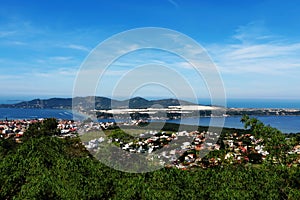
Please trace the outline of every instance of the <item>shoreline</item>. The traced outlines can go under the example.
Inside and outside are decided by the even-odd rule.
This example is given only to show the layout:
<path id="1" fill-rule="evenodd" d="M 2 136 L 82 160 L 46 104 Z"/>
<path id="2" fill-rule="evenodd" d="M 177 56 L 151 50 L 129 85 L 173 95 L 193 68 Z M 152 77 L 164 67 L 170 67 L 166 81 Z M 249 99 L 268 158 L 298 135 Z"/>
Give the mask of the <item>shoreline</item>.
<path id="1" fill-rule="evenodd" d="M 203 124 L 199 123 L 197 124 L 193 122 L 198 119 L 194 118 L 186 118 L 182 120 L 191 120 L 188 122 L 180 122 L 180 119 L 174 120 L 155 120 L 149 123 L 152 124 L 159 124 L 163 123 L 168 124 L 188 126 L 195 127 L 207 128 L 212 127 L 225 129 L 233 129 L 242 131 L 246 131 L 246 129 L 240 123 L 240 126 L 234 126 L 226 125 L 224 122 L 224 126 L 220 127 L 221 126 L 215 126 L 207 124 Z M 130 126 L 137 126 L 132 124 L 138 121 L 136 120 L 126 120 L 120 121 L 112 119 L 102 119 L 98 120 L 98 123 L 109 123 L 114 122 L 123 127 Z M 11 119 L 7 119 L 0 118 L 0 122 L 11 122 L 22 121 L 26 121 L 43 120 L 48 118 L 46 117 L 42 118 L 31 118 Z M 300 130 L 290 131 L 284 131 L 277 127 L 275 127 L 279 130 L 284 134 L 299 134 Z M 50 118 L 54 118 L 58 120 L 59 121 L 67 121 L 82 122 L 82 120 L 68 119 L 61 119 L 53 117 L 48 117 Z M 240 121 L 240 117 L 235 116 L 234 119 L 235 117 L 238 121 Z M 150 121 L 145 121 L 143 122 L 147 123 Z M 258 117 L 256 116 L 251 116 L 254 117 Z M 269 117 L 273 117 L 271 116 L 266 116 Z M 274 127 L 274 125 L 270 126 Z M 180 123 L 176 122 L 179 121 Z"/>
<path id="2" fill-rule="evenodd" d="M 83 116 L 78 113 L 74 113 L 71 109 L 42 109 L 10 108 L 0 108 L 0 120 L 6 120 L 6 116 L 8 120 L 19 119 L 19 120 L 28 119 L 34 119 L 54 117 L 57 119 L 61 119 L 76 120 L 81 121 L 88 117 L 89 115 Z M 259 118 L 265 123 L 275 127 L 280 130 L 284 133 L 300 133 L 299 125 L 299 121 L 300 117 L 299 115 L 262 115 L 250 115 L 248 116 Z M 200 116 L 201 120 L 200 121 L 200 126 L 208 126 L 210 119 L 224 118 L 226 124 L 222 127 L 243 129 L 240 123 L 240 118 L 242 117 L 242 113 L 237 115 L 223 116 Z M 181 115 L 181 123 L 189 124 L 193 123 L 194 124 L 197 119 L 192 119 L 196 116 L 189 116 Z M 161 118 L 153 117 L 152 120 L 164 121 L 168 121 L 175 120 L 179 121 L 179 118 L 175 118 L 171 119 L 167 118 Z M 129 114 L 121 116 L 122 121 L 131 121 L 130 115 Z M 109 121 L 113 120 L 118 121 L 118 119 L 115 115 L 115 118 L 98 118 L 98 120 Z M 73 114 L 73 113 L 75 114 L 75 119 Z M 152 117 L 152 115 L 149 116 Z"/>

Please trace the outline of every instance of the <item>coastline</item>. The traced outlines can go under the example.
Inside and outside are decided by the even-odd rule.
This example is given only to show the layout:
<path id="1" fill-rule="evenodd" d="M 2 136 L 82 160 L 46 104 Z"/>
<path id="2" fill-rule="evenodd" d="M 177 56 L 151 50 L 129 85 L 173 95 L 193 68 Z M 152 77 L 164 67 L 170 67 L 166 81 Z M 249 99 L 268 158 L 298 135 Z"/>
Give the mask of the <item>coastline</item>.
<path id="1" fill-rule="evenodd" d="M 75 113 L 76 117 L 74 119 L 73 115 L 72 110 L 52 109 L 20 109 L 14 108 L 6 109 L 0 108 L 0 119 L 5 120 L 7 116 L 7 120 L 18 119 L 27 119 L 46 118 L 53 117 L 58 119 L 79 120 L 79 121 L 85 118 L 77 113 Z M 259 119 L 268 125 L 273 126 L 278 129 L 285 133 L 300 133 L 300 128 L 299 126 L 300 122 L 300 116 L 283 115 L 279 115 L 275 116 L 269 115 L 261 116 L 251 115 L 251 117 L 255 117 Z M 224 117 L 225 121 L 224 127 L 229 128 L 234 128 L 243 129 L 243 125 L 240 122 L 241 116 L 235 115 L 237 116 L 230 116 Z M 164 122 L 189 124 L 196 125 L 199 123 L 199 118 L 191 117 L 190 118 L 174 119 L 153 119 L 153 121 Z M 200 118 L 200 126 L 210 126 L 210 118 L 218 118 L 216 117 L 207 116 Z M 107 119 L 97 119 L 100 121 L 114 121 L 111 117 Z M 122 121 L 131 121 L 131 119 L 125 119 Z M 117 121 L 119 120 L 117 119 L 114 120 Z"/>
<path id="2" fill-rule="evenodd" d="M 265 99 L 261 100 L 257 99 L 229 99 L 227 108 L 215 106 L 209 106 L 209 104 L 198 105 L 196 104 L 190 105 L 186 104 L 182 105 L 174 105 L 174 100 L 170 99 L 156 100 L 148 100 L 141 98 L 134 98 L 135 104 L 130 103 L 130 99 L 126 101 L 120 101 L 107 98 L 101 97 L 97 97 L 101 105 L 105 105 L 102 109 L 92 110 L 83 107 L 84 112 L 75 112 L 72 108 L 72 98 L 66 98 L 37 99 L 13 104 L 0 105 L 0 119 L 30 119 L 54 117 L 58 119 L 69 119 L 82 120 L 90 116 L 96 116 L 100 120 L 110 120 L 114 119 L 118 120 L 145 119 L 154 121 L 191 124 L 196 125 L 201 117 L 199 125 L 210 126 L 210 119 L 223 118 L 225 119 L 224 127 L 233 128 L 243 128 L 240 119 L 244 114 L 258 118 L 265 123 L 275 127 L 285 133 L 296 133 L 300 132 L 300 107 L 300 101 L 295 99 L 291 100 L 275 100 Z M 153 101 L 163 102 L 164 107 L 157 107 L 153 106 L 142 108 L 144 103 L 152 105 Z M 112 109 L 108 105 L 113 105 L 111 101 L 122 107 Z M 85 102 L 88 98 L 79 98 L 81 102 Z M 130 108 L 123 107 L 126 104 L 137 108 Z M 249 108 L 236 107 L 240 105 L 247 105 Z M 259 107 L 252 108 L 256 105 Z"/>

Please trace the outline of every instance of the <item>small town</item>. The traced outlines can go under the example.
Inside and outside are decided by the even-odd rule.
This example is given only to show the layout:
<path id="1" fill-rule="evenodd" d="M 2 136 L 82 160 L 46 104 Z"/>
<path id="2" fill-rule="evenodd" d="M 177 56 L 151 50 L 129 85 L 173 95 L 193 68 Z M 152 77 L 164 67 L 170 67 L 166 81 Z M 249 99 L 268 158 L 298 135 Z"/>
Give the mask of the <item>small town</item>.
<path id="1" fill-rule="evenodd" d="M 24 134 L 30 125 L 38 122 L 42 122 L 45 120 L 43 119 L 24 119 L 22 120 L 0 120 L 0 138 L 8 139 L 10 138 L 14 138 L 14 139 L 17 143 L 21 143 L 22 141 L 21 139 Z M 72 120 L 59 120 L 58 123 L 57 127 L 60 131 L 61 135 L 58 137 L 75 137 L 74 133 L 78 130 L 77 129 L 79 123 Z"/>
<path id="2" fill-rule="evenodd" d="M 202 131 L 204 132 L 194 131 L 190 132 L 184 131 L 177 132 L 163 131 L 147 131 L 141 134 L 137 139 L 126 141 L 116 137 L 105 137 L 95 138 L 91 140 L 82 142 L 88 151 L 94 153 L 101 148 L 100 144 L 105 142 L 112 143 L 119 147 L 124 151 L 132 153 L 146 153 L 149 159 L 153 159 L 153 156 L 160 159 L 160 163 L 166 167 L 174 167 L 182 170 L 198 167 L 206 168 L 226 164 L 245 164 L 249 163 L 260 164 L 266 159 L 269 153 L 265 148 L 263 138 L 256 138 L 251 134 L 242 134 L 234 133 L 223 136 L 221 142 L 217 133 Z M 90 132 L 100 131 L 104 131 L 108 129 L 115 129 L 117 125 L 113 122 L 92 122 L 86 123 L 69 120 L 58 120 L 57 130 L 61 133 L 56 136 L 62 138 L 71 138 L 80 136 Z M 43 122 L 44 119 L 32 119 L 30 120 L 4 120 L 0 121 L 0 137 L 6 139 L 13 138 L 18 143 L 22 143 L 22 136 L 30 125 L 39 122 Z M 300 155 L 300 144 L 293 147 L 290 151 L 286 152 L 288 155 L 296 154 Z M 300 166 L 300 156 L 290 164 Z M 137 126 L 137 122 L 133 121 L 132 124 Z M 214 152 L 214 155 L 209 155 L 208 152 Z M 274 164 L 276 162 L 274 157 Z"/>
<path id="3" fill-rule="evenodd" d="M 217 133 L 209 132 L 203 132 L 195 131 L 189 132 L 185 131 L 177 132 L 169 132 L 150 131 L 140 134 L 139 139 L 125 142 L 118 138 L 111 138 L 107 139 L 107 142 L 116 144 L 118 146 L 123 150 L 132 153 L 148 153 L 149 159 L 153 159 L 151 153 L 155 154 L 156 149 L 161 151 L 155 157 L 162 158 L 160 163 L 167 167 L 174 167 L 185 170 L 194 167 L 200 167 L 204 168 L 216 166 L 224 164 L 244 164 L 248 163 L 261 164 L 266 159 L 269 154 L 269 152 L 265 150 L 264 140 L 260 138 L 256 138 L 250 134 L 241 134 L 235 133 L 224 136 L 223 140 L 219 142 Z M 84 142 L 85 147 L 91 152 L 98 152 L 102 142 L 105 142 L 105 138 L 101 137 L 102 138 L 96 138 L 87 142 Z M 293 149 L 286 154 L 299 154 L 298 158 L 291 164 L 300 166 L 300 143 L 292 148 Z M 98 128 L 99 129 L 104 126 L 106 127 L 110 126 L 113 127 L 114 123 L 108 123 L 104 125 L 93 123 L 89 128 L 94 130 Z M 208 159 L 204 156 L 210 151 L 220 152 L 220 153 Z M 278 162 L 274 159 L 274 163 Z M 204 151 L 206 154 L 202 154 Z"/>

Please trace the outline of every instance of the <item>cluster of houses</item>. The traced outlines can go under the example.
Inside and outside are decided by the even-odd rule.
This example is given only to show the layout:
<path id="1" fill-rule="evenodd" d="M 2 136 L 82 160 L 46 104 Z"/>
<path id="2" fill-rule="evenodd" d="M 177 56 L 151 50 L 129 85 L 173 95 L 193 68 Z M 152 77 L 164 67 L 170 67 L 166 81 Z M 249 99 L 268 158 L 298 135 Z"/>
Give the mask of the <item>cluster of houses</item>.
<path id="1" fill-rule="evenodd" d="M 139 138 L 136 138 L 130 141 L 124 141 L 119 138 L 110 138 L 106 141 L 116 143 L 123 150 L 132 153 L 145 153 L 149 159 L 153 159 L 153 155 L 161 160 L 161 163 L 168 167 L 176 167 L 182 169 L 187 169 L 193 167 L 201 167 L 205 168 L 224 164 L 261 163 L 270 154 L 265 148 L 263 139 L 258 139 L 250 134 L 239 134 L 235 133 L 224 136 L 220 141 L 217 133 L 209 132 L 201 132 L 195 131 L 189 132 L 185 131 L 177 132 L 166 132 L 148 131 L 148 132 L 141 134 Z M 100 148 L 100 144 L 106 140 L 103 137 L 89 141 L 84 144 L 88 150 L 96 151 Z M 289 154 L 300 154 L 300 145 L 296 145 Z M 299 163 L 300 165 L 300 159 L 298 159 Z"/>
<path id="2" fill-rule="evenodd" d="M 21 143 L 22 141 L 21 139 L 26 131 L 30 125 L 36 123 L 41 122 L 41 124 L 44 120 L 42 117 L 41 119 L 13 120 L 1 120 L 0 123 L 0 138 L 6 139 L 11 138 L 13 138 L 17 143 Z M 77 136 L 75 134 L 78 128 L 79 122 L 76 122 L 72 120 L 60 120 L 57 127 L 60 131 L 61 135 L 59 137 L 73 137 Z"/>
<path id="3" fill-rule="evenodd" d="M 60 130 L 61 134 L 64 134 L 73 133 L 77 131 L 78 124 L 79 123 L 72 120 L 60 120 L 58 123 L 58 127 L 56 127 Z"/>
<path id="4" fill-rule="evenodd" d="M 16 142 L 21 142 L 20 138 L 22 137 L 25 131 L 26 131 L 30 124 L 37 122 L 39 120 L 9 120 L 11 121 L 5 120 L 1 120 L 0 123 L 0 138 L 8 139 L 9 138 L 14 137 Z"/>
<path id="5" fill-rule="evenodd" d="M 57 136 L 60 138 L 72 137 L 76 137 L 75 133 L 79 132 L 79 130 L 82 132 L 86 132 L 94 130 L 100 130 L 106 129 L 113 128 L 117 125 L 113 122 L 95 123 L 96 122 L 86 123 L 82 123 L 78 121 L 70 120 L 59 120 L 58 123 L 57 127 L 60 131 L 60 135 Z M 0 138 L 6 139 L 10 138 L 14 138 L 15 142 L 21 143 L 22 141 L 21 139 L 23 135 L 26 131 L 30 125 L 39 122 L 43 123 L 42 122 L 46 119 L 40 118 L 42 119 L 35 119 L 13 120 L 0 120 Z"/>
<path id="6" fill-rule="evenodd" d="M 287 153 L 292 154 L 300 154 L 300 144 L 295 146 L 294 146 L 292 150 L 289 152 Z"/>
<path id="7" fill-rule="evenodd" d="M 77 133 L 80 122 L 77 122 L 73 120 L 59 120 L 58 123 L 57 127 L 60 131 L 60 135 L 57 137 L 61 138 L 65 138 L 68 137 L 72 138 L 73 137 L 77 137 L 77 135 L 73 133 Z"/>
<path id="8" fill-rule="evenodd" d="M 114 122 L 103 122 L 97 123 L 99 122 L 92 122 L 94 121 L 87 123 L 79 123 L 78 126 L 79 127 L 78 131 L 79 135 L 81 135 L 88 132 L 95 131 L 103 130 L 112 129 L 116 127 L 116 123 Z"/>
<path id="9" fill-rule="evenodd" d="M 90 151 L 92 150 L 96 150 L 95 151 L 99 149 L 99 144 L 105 141 L 106 140 L 102 137 L 95 139 L 93 139 L 85 143 L 84 144 L 86 149 Z"/>
<path id="10" fill-rule="evenodd" d="M 266 159 L 267 155 L 269 155 L 269 152 L 265 150 L 264 142 L 263 139 L 258 139 L 253 136 L 254 135 L 248 134 L 244 134 L 238 135 L 236 132 L 225 137 L 223 141 L 224 146 L 227 153 L 226 154 L 224 158 L 226 160 L 230 160 L 231 164 L 235 162 L 240 163 L 244 162 L 259 163 Z"/>

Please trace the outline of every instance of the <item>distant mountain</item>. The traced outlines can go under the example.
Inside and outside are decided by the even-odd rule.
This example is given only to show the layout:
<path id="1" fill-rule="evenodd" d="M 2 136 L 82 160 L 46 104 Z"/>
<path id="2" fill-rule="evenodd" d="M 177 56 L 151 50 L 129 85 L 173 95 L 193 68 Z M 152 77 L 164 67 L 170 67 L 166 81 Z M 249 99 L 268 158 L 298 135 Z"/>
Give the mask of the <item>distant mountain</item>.
<path id="1" fill-rule="evenodd" d="M 165 108 L 169 106 L 188 105 L 196 105 L 192 103 L 187 101 L 172 99 L 148 100 L 140 97 L 136 97 L 126 100 L 121 101 L 108 98 L 104 97 L 97 97 L 89 96 L 87 97 L 75 97 L 74 99 L 70 98 L 62 98 L 40 99 L 36 99 L 29 101 L 24 101 L 19 103 L 13 104 L 0 104 L 0 108 L 35 108 L 58 109 L 72 109 L 72 103 L 78 107 L 81 107 L 85 109 L 93 109 L 91 102 L 95 101 L 95 108 L 97 109 L 108 110 L 114 108 L 135 108 L 137 109 L 142 108 L 159 107 L 163 107 Z"/>
<path id="2" fill-rule="evenodd" d="M 19 103 L 13 104 L 0 104 L 0 107 L 3 108 L 49 108 L 53 109 L 66 108 L 71 108 L 72 106 L 72 99 L 70 98 L 53 98 L 44 100 L 40 99 L 36 99 L 29 101 L 24 101 Z"/>

